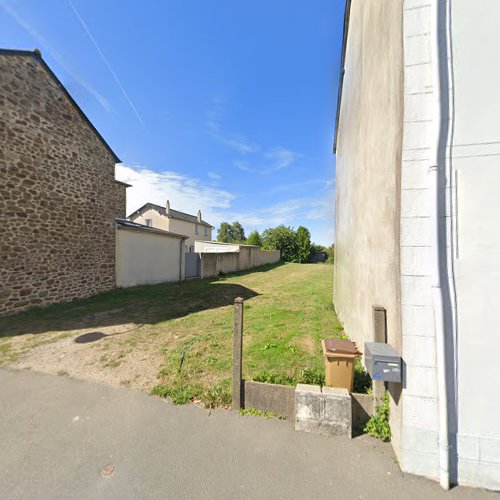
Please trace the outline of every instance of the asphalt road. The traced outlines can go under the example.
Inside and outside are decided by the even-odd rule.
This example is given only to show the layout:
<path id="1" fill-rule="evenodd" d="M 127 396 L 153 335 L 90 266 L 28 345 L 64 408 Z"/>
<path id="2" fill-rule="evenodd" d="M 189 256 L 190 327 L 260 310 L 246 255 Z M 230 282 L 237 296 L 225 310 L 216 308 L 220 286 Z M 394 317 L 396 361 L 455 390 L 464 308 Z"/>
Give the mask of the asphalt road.
<path id="1" fill-rule="evenodd" d="M 130 389 L 115 388 L 27 371 L 0 370 L 0 499 L 126 499 L 130 498 L 217 499 L 319 499 L 323 498 L 348 499 L 474 499 L 499 498 L 498 494 L 458 487 L 446 493 L 434 482 L 401 473 L 393 457 L 391 447 L 365 436 L 357 439 L 329 438 L 294 431 L 289 422 L 242 416 L 230 411 L 209 412 L 193 406 L 176 407 L 164 401 Z"/>

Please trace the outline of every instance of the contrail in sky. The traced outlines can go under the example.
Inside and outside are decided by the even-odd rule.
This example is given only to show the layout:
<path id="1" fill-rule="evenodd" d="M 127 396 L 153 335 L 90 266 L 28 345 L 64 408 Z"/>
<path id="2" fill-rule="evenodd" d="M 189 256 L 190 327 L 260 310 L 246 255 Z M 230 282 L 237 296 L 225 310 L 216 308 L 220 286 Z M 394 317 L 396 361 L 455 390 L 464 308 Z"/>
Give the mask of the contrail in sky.
<path id="1" fill-rule="evenodd" d="M 101 49 L 98 43 L 92 34 L 90 30 L 73 3 L 72 0 L 68 0 L 69 4 L 79 21 L 87 35 L 93 43 L 102 59 L 113 76 L 121 91 L 128 102 L 134 113 L 143 127 L 144 123 L 136 107 L 124 88 L 119 79 L 108 60 Z"/>
<path id="2" fill-rule="evenodd" d="M 24 28 L 29 33 L 32 38 L 36 40 L 47 53 L 51 55 L 54 60 L 77 82 L 89 92 L 102 106 L 107 112 L 110 112 L 111 108 L 109 101 L 88 83 L 82 79 L 66 65 L 62 56 L 51 47 L 50 43 L 25 20 L 21 16 L 9 3 L 3 0 L 0 0 L 0 4 L 8 14 L 14 18 L 20 26 Z"/>

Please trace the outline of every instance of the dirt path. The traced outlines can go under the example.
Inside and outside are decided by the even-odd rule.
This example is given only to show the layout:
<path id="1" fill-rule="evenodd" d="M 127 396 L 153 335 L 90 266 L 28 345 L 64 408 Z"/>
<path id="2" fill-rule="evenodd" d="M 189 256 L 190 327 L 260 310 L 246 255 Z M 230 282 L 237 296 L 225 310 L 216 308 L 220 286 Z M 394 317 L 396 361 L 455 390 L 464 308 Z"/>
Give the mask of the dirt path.
<path id="1" fill-rule="evenodd" d="M 105 326 L 98 329 L 92 328 L 77 330 L 54 332 L 40 340 L 35 334 L 30 340 L 17 337 L 11 341 L 11 349 L 19 348 L 19 358 L 8 365 L 15 368 L 28 369 L 63 376 L 69 375 L 77 379 L 94 381 L 111 385 L 124 385 L 147 391 L 156 384 L 158 368 L 161 364 L 163 357 L 157 345 L 140 341 L 144 328 L 140 325 L 130 323 L 121 325 Z M 133 348 L 140 343 L 140 349 Z"/>

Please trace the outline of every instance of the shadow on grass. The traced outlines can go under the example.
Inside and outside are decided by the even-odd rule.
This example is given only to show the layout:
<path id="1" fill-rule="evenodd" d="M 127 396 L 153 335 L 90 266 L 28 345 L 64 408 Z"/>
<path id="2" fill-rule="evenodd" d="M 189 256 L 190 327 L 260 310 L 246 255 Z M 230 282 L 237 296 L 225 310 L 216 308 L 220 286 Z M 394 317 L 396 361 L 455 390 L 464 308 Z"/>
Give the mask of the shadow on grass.
<path id="1" fill-rule="evenodd" d="M 269 264 L 265 264 L 261 266 L 241 271 L 234 272 L 225 274 L 225 277 L 242 276 L 252 274 L 267 272 L 273 270 L 282 266 L 286 265 L 287 263 L 283 261 L 277 261 L 279 262 Z"/>
<path id="2" fill-rule="evenodd" d="M 132 323 L 136 325 L 159 323 L 205 310 L 233 305 L 235 298 L 240 297 L 247 300 L 257 296 L 257 292 L 239 284 L 226 282 L 225 278 L 206 279 L 117 289 L 97 295 L 93 297 L 31 310 L 18 315 L 0 319 L 0 338 L 29 334 L 37 334 L 55 330 L 62 331 L 90 328 L 99 329 L 116 325 L 123 325 L 127 331 L 132 331 L 124 325 Z M 79 343 L 96 341 L 95 335 L 91 338 L 82 337 Z M 109 335 L 101 332 L 94 332 L 103 337 Z"/>

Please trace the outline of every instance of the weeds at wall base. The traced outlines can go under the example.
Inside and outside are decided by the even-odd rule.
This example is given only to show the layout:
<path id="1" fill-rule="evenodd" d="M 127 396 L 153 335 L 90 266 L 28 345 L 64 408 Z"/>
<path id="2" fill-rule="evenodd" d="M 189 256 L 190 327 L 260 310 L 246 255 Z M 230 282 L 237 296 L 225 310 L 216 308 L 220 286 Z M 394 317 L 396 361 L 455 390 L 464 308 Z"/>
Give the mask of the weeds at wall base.
<path id="1" fill-rule="evenodd" d="M 228 380 L 224 380 L 208 388 L 204 388 L 201 384 L 188 384 L 180 381 L 170 385 L 160 384 L 153 387 L 149 393 L 164 398 L 169 398 L 174 405 L 180 405 L 189 403 L 197 400 L 202 402 L 205 408 L 230 407 L 232 399 L 231 388 L 231 382 Z"/>
<path id="2" fill-rule="evenodd" d="M 390 406 L 389 401 L 389 395 L 386 390 L 383 397 L 380 405 L 375 406 L 374 414 L 370 417 L 363 430 L 370 435 L 381 440 L 382 441 L 387 442 L 391 440 L 391 431 L 389 423 Z"/>
<path id="3" fill-rule="evenodd" d="M 264 417 L 268 419 L 275 418 L 281 420 L 286 420 L 286 417 L 280 415 L 273 412 L 267 412 L 262 410 L 258 410 L 253 408 L 247 408 L 243 409 L 240 409 L 238 413 L 242 416 L 260 416 Z"/>

